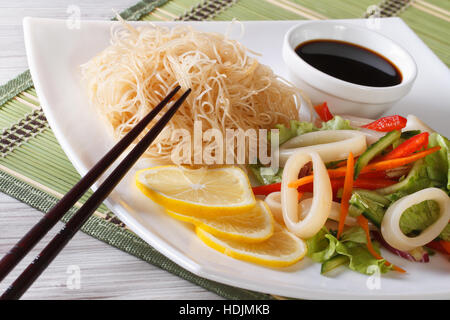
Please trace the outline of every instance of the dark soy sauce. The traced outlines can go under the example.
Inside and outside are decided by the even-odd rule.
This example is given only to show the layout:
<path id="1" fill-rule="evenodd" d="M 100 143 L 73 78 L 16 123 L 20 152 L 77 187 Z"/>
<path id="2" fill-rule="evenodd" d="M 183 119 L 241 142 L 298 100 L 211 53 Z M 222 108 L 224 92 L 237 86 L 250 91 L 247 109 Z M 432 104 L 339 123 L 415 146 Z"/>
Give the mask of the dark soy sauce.
<path id="1" fill-rule="evenodd" d="M 396 66 L 386 58 L 375 52 L 363 47 L 347 42 L 335 40 L 327 40 L 313 40 L 302 43 L 296 47 L 295 51 L 306 62 L 317 69 L 333 77 L 349 82 L 360 85 L 375 87 L 385 87 L 394 86 L 400 84 L 402 80 L 402 75 Z"/>

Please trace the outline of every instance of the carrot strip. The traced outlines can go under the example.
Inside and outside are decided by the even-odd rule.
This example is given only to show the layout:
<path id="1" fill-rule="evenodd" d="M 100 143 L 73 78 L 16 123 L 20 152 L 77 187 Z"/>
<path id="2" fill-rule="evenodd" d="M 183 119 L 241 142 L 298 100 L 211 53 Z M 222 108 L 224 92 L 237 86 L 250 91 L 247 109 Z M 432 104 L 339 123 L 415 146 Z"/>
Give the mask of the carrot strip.
<path id="1" fill-rule="evenodd" d="M 410 156 L 396 159 L 377 162 L 369 164 L 361 170 L 361 174 L 374 172 L 379 171 L 383 171 L 403 166 L 416 161 L 426 156 L 435 152 L 439 151 L 441 149 L 440 145 L 421 152 L 416 153 Z M 301 178 L 295 181 L 290 182 L 288 185 L 291 188 L 297 188 L 306 184 L 313 182 L 313 175 L 309 175 Z M 345 177 L 347 169 L 342 167 L 335 169 L 327 169 L 330 178 L 340 178 Z"/>
<path id="2" fill-rule="evenodd" d="M 297 188 L 302 186 L 313 182 L 313 175 L 307 175 L 309 176 L 305 176 L 297 180 L 290 182 L 288 185 L 289 188 Z M 340 178 L 345 176 L 345 171 L 332 171 L 336 169 L 329 169 L 328 172 L 330 178 Z"/>
<path id="3" fill-rule="evenodd" d="M 301 178 L 295 181 L 289 183 L 288 186 L 290 188 L 297 188 L 302 186 L 313 182 L 313 175 L 309 175 Z"/>
<path id="4" fill-rule="evenodd" d="M 428 155 L 440 150 L 441 149 L 440 145 L 435 147 L 431 148 L 421 152 L 419 152 L 409 156 L 390 160 L 381 161 L 369 164 L 360 172 L 364 172 L 377 171 L 386 170 L 396 168 L 416 161 Z"/>
<path id="5" fill-rule="evenodd" d="M 340 215 L 338 229 L 337 238 L 339 239 L 344 227 L 345 223 L 344 223 L 348 213 L 349 207 L 349 201 L 351 197 L 352 193 L 353 186 L 354 164 L 354 158 L 352 153 L 350 152 L 347 162 L 346 173 L 344 182 L 344 186 L 340 210 Z"/>
<path id="6" fill-rule="evenodd" d="M 369 164 L 361 170 L 361 173 L 367 173 L 377 171 L 382 171 L 392 169 L 403 166 L 416 161 L 427 156 L 427 155 L 431 154 L 440 150 L 441 149 L 440 145 L 435 147 L 431 148 L 421 152 L 419 152 L 409 156 L 390 160 L 375 162 Z M 345 176 L 346 168 L 337 168 L 335 169 L 329 169 L 328 172 L 330 175 L 330 177 L 341 177 Z"/>
<path id="7" fill-rule="evenodd" d="M 373 247 L 372 240 L 371 242 L 370 232 L 368 224 L 368 221 L 364 216 L 360 215 L 357 219 L 358 224 L 362 227 L 365 232 L 366 236 L 367 244 L 368 251 L 371 253 L 374 258 L 379 259 L 377 260 L 383 259 L 383 257 L 377 253 Z M 406 273 L 407 272 L 403 269 L 395 265 L 393 265 L 393 269 L 398 272 L 402 273 Z M 386 265 L 389 266 L 392 264 L 386 260 Z"/>
<path id="8" fill-rule="evenodd" d="M 440 240 L 439 243 L 445 250 L 448 253 L 446 254 L 450 254 L 450 241 L 448 241 Z"/>

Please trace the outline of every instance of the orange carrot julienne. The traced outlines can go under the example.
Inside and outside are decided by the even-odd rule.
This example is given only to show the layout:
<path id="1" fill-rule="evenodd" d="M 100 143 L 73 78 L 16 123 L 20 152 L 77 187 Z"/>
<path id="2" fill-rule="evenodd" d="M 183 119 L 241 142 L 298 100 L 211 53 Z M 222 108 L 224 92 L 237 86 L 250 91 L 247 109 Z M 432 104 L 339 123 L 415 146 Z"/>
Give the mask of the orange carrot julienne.
<path id="1" fill-rule="evenodd" d="M 447 250 L 447 254 L 450 254 L 450 241 L 448 241 L 440 240 L 439 242 L 441 246 L 445 249 L 446 252 Z"/>
<path id="2" fill-rule="evenodd" d="M 428 155 L 440 150 L 441 149 L 440 145 L 435 147 L 431 148 L 421 152 L 419 152 L 409 156 L 390 160 L 384 160 L 367 165 L 361 172 L 365 172 L 385 170 L 396 168 L 416 161 Z"/>
<path id="3" fill-rule="evenodd" d="M 421 152 L 419 152 L 409 156 L 395 159 L 376 162 L 369 164 L 361 170 L 361 173 L 366 173 L 376 171 L 382 171 L 399 167 L 403 166 L 416 161 L 428 155 L 440 150 L 441 149 L 440 145 L 435 147 L 431 148 Z M 345 175 L 346 169 L 342 167 L 335 169 L 329 169 L 327 172 L 335 177 L 341 177 Z"/>
<path id="4" fill-rule="evenodd" d="M 295 181 L 289 183 L 288 186 L 290 188 L 297 188 L 299 187 L 307 184 L 313 182 L 313 175 L 309 175 L 301 178 Z"/>
<path id="5" fill-rule="evenodd" d="M 289 188 L 297 188 L 302 186 L 313 182 L 313 175 L 307 175 L 309 176 L 305 176 L 297 180 L 290 182 L 288 185 Z M 345 176 L 345 171 L 336 171 L 328 170 L 329 177 L 332 178 L 340 178 Z"/>
<path id="6" fill-rule="evenodd" d="M 428 155 L 440 150 L 441 149 L 440 145 L 421 152 L 416 153 L 410 156 L 395 159 L 391 160 L 381 161 L 369 164 L 361 170 L 361 173 L 367 173 L 377 171 L 382 171 L 397 168 L 416 161 Z M 300 186 L 313 182 L 313 175 L 309 175 L 301 178 L 288 184 L 288 187 L 293 188 L 297 188 Z M 339 167 L 341 168 L 327 170 L 330 178 L 340 178 L 345 177 L 347 169 L 344 167 Z"/>
<path id="7" fill-rule="evenodd" d="M 363 216 L 362 215 L 358 216 L 357 221 L 358 223 L 365 232 L 366 236 L 367 244 L 367 248 L 374 258 L 379 260 L 384 258 L 382 256 L 377 253 L 373 247 L 373 245 L 370 236 L 370 232 L 368 224 L 368 220 Z M 398 272 L 402 273 L 406 273 L 407 272 L 403 269 L 395 265 L 393 265 L 393 269 Z M 392 264 L 386 260 L 385 262 L 388 267 Z"/>
<path id="8" fill-rule="evenodd" d="M 352 153 L 350 151 L 347 161 L 346 173 L 344 183 L 343 193 L 341 201 L 340 214 L 338 229 L 337 238 L 339 239 L 344 227 L 344 223 L 348 213 L 349 207 L 349 202 L 352 192 L 353 186 L 354 164 L 354 158 Z"/>

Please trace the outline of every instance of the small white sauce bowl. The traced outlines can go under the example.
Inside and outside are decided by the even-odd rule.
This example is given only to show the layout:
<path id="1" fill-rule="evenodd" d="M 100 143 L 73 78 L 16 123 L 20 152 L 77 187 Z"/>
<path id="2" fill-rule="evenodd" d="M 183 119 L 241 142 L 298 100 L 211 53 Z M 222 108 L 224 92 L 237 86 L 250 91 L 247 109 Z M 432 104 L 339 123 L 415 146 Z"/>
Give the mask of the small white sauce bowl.
<path id="1" fill-rule="evenodd" d="M 327 102 L 331 112 L 335 114 L 350 114 L 363 117 L 372 118 L 378 117 L 386 111 L 397 101 L 403 97 L 410 91 L 417 74 L 417 69 L 415 61 L 407 51 L 390 39 L 374 31 L 364 28 L 344 23 L 331 21 L 327 22 L 322 21 L 306 23 L 292 27 L 285 35 L 282 54 L 288 69 L 290 81 L 305 92 L 315 104 Z M 328 39 L 349 42 L 369 49 L 383 56 L 393 63 L 401 71 L 402 81 L 398 85 L 386 87 L 373 87 L 355 84 L 331 76 L 315 68 L 299 57 L 295 50 L 299 44 L 315 39 Z"/>

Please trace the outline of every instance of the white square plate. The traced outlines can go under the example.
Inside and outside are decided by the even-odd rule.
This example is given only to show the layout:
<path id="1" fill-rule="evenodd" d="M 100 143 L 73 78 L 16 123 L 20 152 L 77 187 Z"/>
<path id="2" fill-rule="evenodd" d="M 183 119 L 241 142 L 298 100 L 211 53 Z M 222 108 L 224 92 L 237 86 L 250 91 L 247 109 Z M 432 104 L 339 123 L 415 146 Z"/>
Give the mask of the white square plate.
<path id="1" fill-rule="evenodd" d="M 392 272 L 378 279 L 346 270 L 332 277 L 320 276 L 320 265 L 306 258 L 292 267 L 283 269 L 271 269 L 233 259 L 217 252 L 203 244 L 195 235 L 191 227 L 169 217 L 137 190 L 132 180 L 133 169 L 108 198 L 107 205 L 127 226 L 148 243 L 177 264 L 201 277 L 231 285 L 257 291 L 297 298 L 345 299 L 350 298 L 366 299 L 397 298 L 450 298 L 450 265 L 443 256 L 433 256 L 428 264 L 412 263 L 385 252 L 386 259 L 405 268 L 409 273 L 402 275 Z M 69 29 L 64 20 L 26 18 L 24 22 L 25 38 L 29 65 L 35 86 L 47 118 L 60 144 L 78 171 L 83 175 L 110 149 L 114 142 L 96 113 L 90 106 L 80 83 L 79 66 L 109 45 L 112 21 L 81 21 L 81 29 Z M 399 18 L 382 19 L 378 31 L 394 39 L 412 54 L 418 64 L 418 76 L 412 91 L 388 113 L 415 114 L 448 137 L 450 132 L 448 122 L 450 118 L 450 74 L 448 69 Z M 281 55 L 283 34 L 292 26 L 304 22 L 298 21 L 243 22 L 245 34 L 240 41 L 250 49 L 263 54 L 259 61 L 268 65 L 277 73 L 284 76 L 286 72 Z M 225 32 L 230 22 L 165 22 L 165 26 L 187 23 L 202 31 Z M 366 19 L 345 21 L 364 26 Z M 147 166 L 141 160 L 135 169 Z M 141 24 L 146 22 L 133 22 L 133 24 Z"/>

